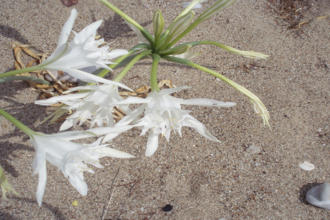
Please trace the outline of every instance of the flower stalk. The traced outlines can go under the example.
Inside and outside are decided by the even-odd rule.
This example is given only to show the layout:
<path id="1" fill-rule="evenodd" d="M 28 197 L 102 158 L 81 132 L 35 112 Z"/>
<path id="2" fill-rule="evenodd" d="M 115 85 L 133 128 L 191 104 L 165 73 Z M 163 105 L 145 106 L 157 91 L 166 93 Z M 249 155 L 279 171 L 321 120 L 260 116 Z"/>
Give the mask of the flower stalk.
<path id="1" fill-rule="evenodd" d="M 157 54 L 152 54 L 152 58 L 153 60 L 151 72 L 150 78 L 151 88 L 152 92 L 159 92 L 160 90 L 158 86 L 157 77 L 157 72 L 158 64 L 160 60 L 160 56 Z"/>

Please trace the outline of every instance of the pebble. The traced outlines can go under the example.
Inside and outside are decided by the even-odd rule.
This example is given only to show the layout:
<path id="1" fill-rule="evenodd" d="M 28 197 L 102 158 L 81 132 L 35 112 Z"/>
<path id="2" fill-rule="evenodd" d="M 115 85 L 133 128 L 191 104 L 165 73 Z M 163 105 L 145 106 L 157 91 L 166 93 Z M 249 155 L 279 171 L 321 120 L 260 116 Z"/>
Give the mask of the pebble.
<path id="1" fill-rule="evenodd" d="M 316 186 L 312 188 L 307 192 L 306 196 L 306 200 L 311 204 L 318 207 L 330 210 L 330 184 L 328 183 L 323 183 L 323 184 Z"/>

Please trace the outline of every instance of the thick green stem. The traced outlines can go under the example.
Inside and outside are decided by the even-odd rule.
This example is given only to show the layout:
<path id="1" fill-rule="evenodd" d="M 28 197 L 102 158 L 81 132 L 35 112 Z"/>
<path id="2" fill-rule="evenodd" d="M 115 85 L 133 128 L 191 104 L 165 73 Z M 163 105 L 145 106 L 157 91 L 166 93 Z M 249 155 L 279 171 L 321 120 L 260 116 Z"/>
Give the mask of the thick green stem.
<path id="1" fill-rule="evenodd" d="M 151 89 L 154 93 L 154 91 L 159 92 L 160 90 L 158 86 L 157 77 L 157 73 L 158 65 L 160 58 L 161 57 L 157 54 L 152 54 L 152 58 L 153 60 L 151 72 L 150 78 L 151 88 Z"/>
<path id="2" fill-rule="evenodd" d="M 30 129 L 15 118 L 11 115 L 2 109 L 0 107 L 0 114 L 10 121 L 11 122 L 17 127 L 20 129 L 29 136 L 31 137 L 36 133 Z"/>
<path id="3" fill-rule="evenodd" d="M 145 51 L 143 52 L 138 55 L 128 63 L 122 71 L 117 75 L 113 81 L 120 82 L 122 78 L 123 78 L 136 62 L 145 56 L 149 55 L 153 52 L 149 51 Z"/>
<path id="4" fill-rule="evenodd" d="M 139 29 L 146 39 L 149 41 L 150 45 L 153 45 L 153 36 L 143 27 L 133 19 L 126 14 L 122 11 L 110 3 L 106 0 L 98 0 L 102 3 L 108 7 L 119 15 L 128 22 L 135 26 L 135 27 Z"/>

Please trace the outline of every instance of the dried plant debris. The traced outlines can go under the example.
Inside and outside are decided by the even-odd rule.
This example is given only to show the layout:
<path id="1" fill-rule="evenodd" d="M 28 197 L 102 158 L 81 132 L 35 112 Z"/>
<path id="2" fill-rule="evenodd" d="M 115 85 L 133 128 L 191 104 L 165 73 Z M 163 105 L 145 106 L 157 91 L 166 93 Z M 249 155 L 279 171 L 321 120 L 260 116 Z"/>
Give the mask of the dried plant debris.
<path id="1" fill-rule="evenodd" d="M 302 27 L 300 26 L 309 22 L 308 20 L 303 20 L 308 10 L 312 8 L 312 3 L 308 0 L 267 0 L 267 7 L 278 15 L 278 16 L 279 17 L 275 18 L 275 22 L 279 24 L 280 23 L 284 24 L 288 28 L 294 29 Z"/>
<path id="2" fill-rule="evenodd" d="M 78 4 L 79 1 L 77 0 L 61 0 L 63 4 L 67 7 L 70 7 L 75 5 Z"/>
<path id="3" fill-rule="evenodd" d="M 27 81 L 30 85 L 32 89 L 37 91 L 41 93 L 40 99 L 52 98 L 51 97 L 57 96 L 70 88 L 74 87 L 78 84 L 67 82 L 62 82 L 58 80 L 49 70 L 45 70 L 43 71 L 39 71 L 23 73 L 19 74 L 21 76 L 33 76 L 43 80 L 50 81 L 54 81 L 49 85 L 45 84 L 41 84 L 31 81 Z M 19 69 L 30 67 L 34 65 L 38 65 L 46 59 L 47 55 L 46 53 L 42 54 L 36 54 L 28 48 L 34 47 L 30 45 L 24 45 L 15 41 L 12 45 L 13 53 L 14 51 L 15 61 L 14 65 L 16 70 Z M 22 60 L 23 53 L 25 54 L 34 59 L 25 65 Z M 63 72 L 59 71 L 58 75 L 63 75 Z M 50 77 L 53 80 L 49 80 Z"/>
<path id="4" fill-rule="evenodd" d="M 119 92 L 119 93 L 124 99 L 130 96 L 137 97 L 145 98 L 151 91 L 151 87 L 149 86 L 143 86 L 133 92 Z M 173 88 L 177 87 L 170 81 L 172 80 L 162 80 L 158 83 L 158 87 L 161 88 Z"/>

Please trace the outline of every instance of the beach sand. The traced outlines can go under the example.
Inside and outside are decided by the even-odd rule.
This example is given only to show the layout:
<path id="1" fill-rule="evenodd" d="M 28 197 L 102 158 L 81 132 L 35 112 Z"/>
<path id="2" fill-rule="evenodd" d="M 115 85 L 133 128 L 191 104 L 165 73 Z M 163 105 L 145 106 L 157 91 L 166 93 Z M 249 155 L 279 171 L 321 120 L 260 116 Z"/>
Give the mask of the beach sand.
<path id="1" fill-rule="evenodd" d="M 243 50 L 251 50 L 271 55 L 267 60 L 255 60 L 231 54 L 213 46 L 202 45 L 192 49 L 203 53 L 193 61 L 218 72 L 248 89 L 261 99 L 269 111 L 271 129 L 263 125 L 261 118 L 255 114 L 250 101 L 242 94 L 216 78 L 194 68 L 162 61 L 159 67 L 158 80 L 169 79 L 177 86 L 187 86 L 191 88 L 177 93 L 177 98 L 205 98 L 238 103 L 234 108 L 219 108 L 192 106 L 185 106 L 221 143 L 211 142 L 187 127 L 182 128 L 182 138 L 173 132 L 169 144 L 164 138 L 160 138 L 158 151 L 151 158 L 144 156 L 148 135 L 140 136 L 140 130 L 136 128 L 121 134 L 111 143 L 111 147 L 133 154 L 137 158 L 128 160 L 111 158 L 102 158 L 103 169 L 93 168 L 96 174 L 84 173 L 89 189 L 87 196 L 82 197 L 56 167 L 47 162 L 47 184 L 41 208 L 36 201 L 38 175 L 33 176 L 32 163 L 35 152 L 27 136 L 4 118 L 0 116 L 0 164 L 6 171 L 6 177 L 20 195 L 7 194 L 8 200 L 0 200 L 0 219 L 101 219 L 103 212 L 109 201 L 111 188 L 116 172 L 120 168 L 105 219 L 312 219 L 330 219 L 329 211 L 309 205 L 305 200 L 305 194 L 311 187 L 324 182 L 330 182 L 330 152 L 329 81 L 330 17 L 319 20 L 315 18 L 330 14 L 328 1 L 323 0 L 315 1 L 304 19 L 312 21 L 301 27 L 305 34 L 290 30 L 273 20 L 278 16 L 265 7 L 266 1 L 238 0 L 233 5 L 200 25 L 181 41 L 212 40 Z M 60 0 L 0 0 L 0 73 L 12 70 L 14 60 L 11 44 L 15 41 L 36 46 L 36 52 L 52 52 L 56 47 L 61 28 L 69 16 L 72 8 L 77 8 L 79 15 L 72 30 L 78 31 L 92 22 L 102 19 L 105 21 L 98 32 L 114 48 L 129 49 L 137 43 L 136 36 L 119 16 L 96 0 L 80 0 L 76 7 L 66 8 Z M 50 133 L 57 133 L 61 124 L 39 123 L 57 108 L 34 105 L 34 101 L 38 99 L 39 93 L 31 89 L 27 82 L 14 81 L 0 84 L 0 106 L 35 131 Z M 110 0 L 113 4 L 151 31 L 153 12 L 160 8 L 167 25 L 181 12 L 183 0 L 174 1 L 156 0 L 130 1 Z M 149 84 L 150 60 L 144 60 L 134 66 L 122 82 L 133 89 Z M 300 169 L 298 165 L 305 161 L 313 163 L 317 168 L 309 172 Z M 260 151 L 252 154 L 247 148 L 252 145 L 258 146 Z M 215 0 L 203 4 L 203 9 L 195 11 L 197 16 Z M 171 212 L 161 211 L 166 204 L 174 206 Z M 122 69 L 118 68 L 107 78 L 112 79 Z M 79 206 L 70 205 L 75 199 Z"/>

